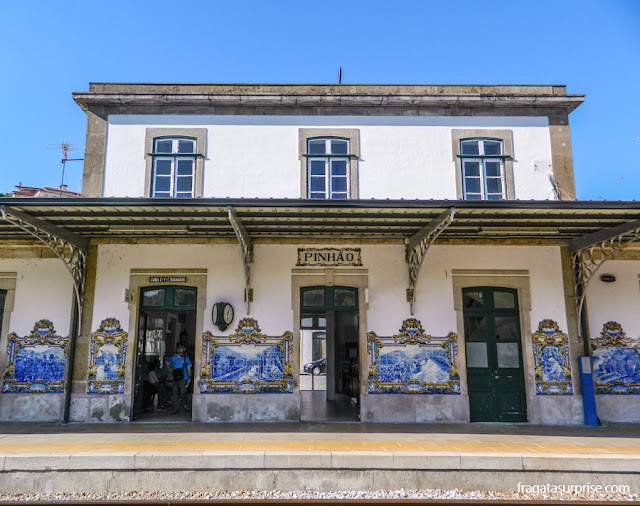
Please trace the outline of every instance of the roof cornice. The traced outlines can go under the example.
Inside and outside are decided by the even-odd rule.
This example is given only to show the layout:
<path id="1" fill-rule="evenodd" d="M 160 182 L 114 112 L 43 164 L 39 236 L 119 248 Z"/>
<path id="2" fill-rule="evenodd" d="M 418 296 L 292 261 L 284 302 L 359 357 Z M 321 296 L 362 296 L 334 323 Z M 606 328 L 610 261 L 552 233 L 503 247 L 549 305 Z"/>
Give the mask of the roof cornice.
<path id="1" fill-rule="evenodd" d="M 91 84 L 89 92 L 75 92 L 72 97 L 85 111 L 97 109 L 103 114 L 147 113 L 164 113 L 175 114 L 185 109 L 184 114 L 215 113 L 215 108 L 228 107 L 260 107 L 273 108 L 274 114 L 282 114 L 277 109 L 306 108 L 309 114 L 340 114 L 339 109 L 351 114 L 373 114 L 383 108 L 387 114 L 404 114 L 412 108 L 423 108 L 425 114 L 463 114 L 468 108 L 501 109 L 525 109 L 534 114 L 530 109 L 561 109 L 568 114 L 584 101 L 584 95 L 568 95 L 564 86 L 478 86 L 346 85 L 211 85 Z M 443 108 L 450 109 L 443 113 Z"/>

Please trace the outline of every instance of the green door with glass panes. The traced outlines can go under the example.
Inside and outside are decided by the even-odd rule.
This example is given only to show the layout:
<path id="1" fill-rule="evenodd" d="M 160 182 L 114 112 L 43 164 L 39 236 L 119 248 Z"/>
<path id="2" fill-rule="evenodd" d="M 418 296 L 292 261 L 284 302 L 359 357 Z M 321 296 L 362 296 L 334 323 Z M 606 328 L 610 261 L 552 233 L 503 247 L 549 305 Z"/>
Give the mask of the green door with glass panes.
<path id="1" fill-rule="evenodd" d="M 477 287 L 463 289 L 463 310 L 468 390 L 471 422 L 495 421 L 500 422 L 519 422 L 526 421 L 526 404 L 517 290 L 513 289 L 493 287 Z"/>

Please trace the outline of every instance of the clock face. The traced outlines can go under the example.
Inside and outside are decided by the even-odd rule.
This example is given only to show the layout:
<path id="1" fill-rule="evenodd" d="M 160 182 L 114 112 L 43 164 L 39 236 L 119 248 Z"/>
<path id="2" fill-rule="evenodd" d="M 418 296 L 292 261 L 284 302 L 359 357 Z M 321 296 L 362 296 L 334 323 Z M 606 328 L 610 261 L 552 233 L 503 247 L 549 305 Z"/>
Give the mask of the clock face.
<path id="1" fill-rule="evenodd" d="M 217 324 L 218 320 L 219 314 L 218 304 L 214 304 L 212 312 L 212 320 L 214 324 Z"/>
<path id="2" fill-rule="evenodd" d="M 224 321 L 228 326 L 233 320 L 234 316 L 234 312 L 233 308 L 230 304 L 226 304 L 223 310 L 223 315 Z"/>

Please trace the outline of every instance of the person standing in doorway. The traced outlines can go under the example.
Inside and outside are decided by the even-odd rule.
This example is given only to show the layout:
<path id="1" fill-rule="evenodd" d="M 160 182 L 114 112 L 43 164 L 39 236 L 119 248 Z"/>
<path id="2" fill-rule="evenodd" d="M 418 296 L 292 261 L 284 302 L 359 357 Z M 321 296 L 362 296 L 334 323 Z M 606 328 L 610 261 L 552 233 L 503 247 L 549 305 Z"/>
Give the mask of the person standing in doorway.
<path id="1" fill-rule="evenodd" d="M 186 353 L 186 347 L 181 344 L 177 346 L 175 355 L 168 360 L 168 365 L 174 377 L 172 385 L 172 414 L 178 413 L 181 408 L 188 412 L 187 399 L 187 389 L 191 381 L 192 375 L 192 364 Z M 182 370 L 182 377 L 179 376 L 172 371 Z M 176 375 L 179 379 L 176 380 Z"/>

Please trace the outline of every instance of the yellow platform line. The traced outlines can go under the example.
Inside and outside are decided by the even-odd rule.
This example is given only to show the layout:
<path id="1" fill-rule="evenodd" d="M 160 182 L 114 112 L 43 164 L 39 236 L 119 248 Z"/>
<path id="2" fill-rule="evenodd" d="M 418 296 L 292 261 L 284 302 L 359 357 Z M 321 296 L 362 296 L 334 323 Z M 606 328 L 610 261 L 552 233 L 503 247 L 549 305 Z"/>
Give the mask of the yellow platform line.
<path id="1" fill-rule="evenodd" d="M 115 452 L 201 452 L 206 451 L 229 452 L 339 452 L 352 451 L 356 452 L 433 453 L 522 453 L 585 454 L 609 455 L 616 454 L 640 457 L 640 446 L 621 446 L 554 444 L 443 442 L 378 442 L 356 441 L 224 441 L 203 442 L 193 441 L 155 441 L 133 442 L 124 442 L 0 443 L 0 454 L 39 453 Z"/>

